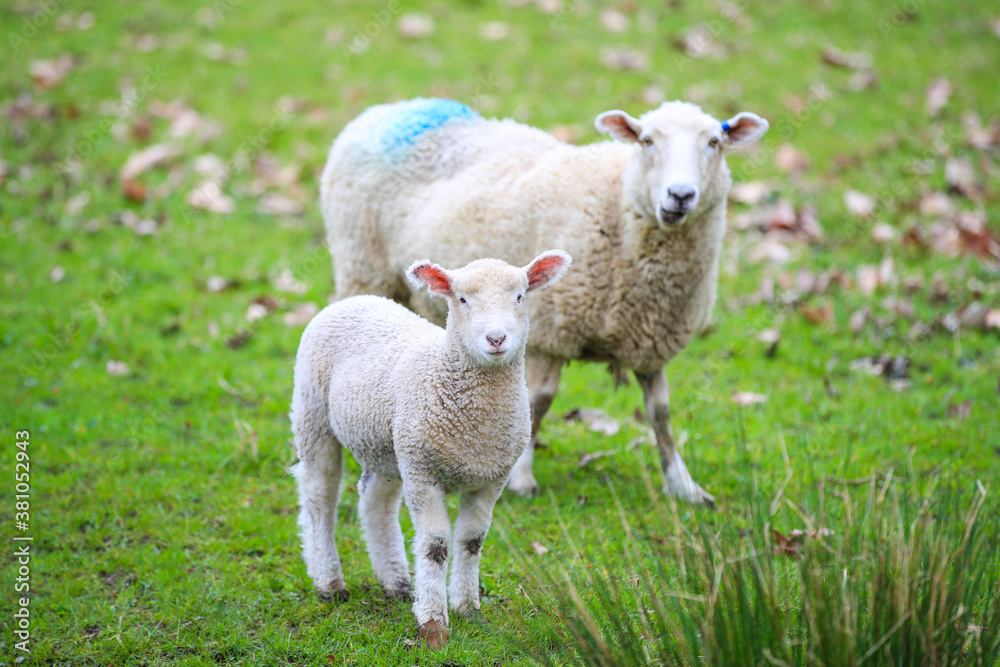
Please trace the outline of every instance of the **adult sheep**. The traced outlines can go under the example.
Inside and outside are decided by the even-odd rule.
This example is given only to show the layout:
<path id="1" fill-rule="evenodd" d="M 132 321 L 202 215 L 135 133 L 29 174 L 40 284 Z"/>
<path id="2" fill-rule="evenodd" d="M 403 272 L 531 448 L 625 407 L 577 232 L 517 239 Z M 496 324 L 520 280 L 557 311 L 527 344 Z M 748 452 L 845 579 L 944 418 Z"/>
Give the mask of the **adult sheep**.
<path id="1" fill-rule="evenodd" d="M 321 206 L 327 228 L 338 298 L 367 292 L 389 297 L 440 323 L 446 314 L 441 305 L 410 287 L 404 275 L 413 255 L 431 255 L 455 266 L 481 256 L 496 256 L 521 265 L 546 248 L 562 247 L 575 258 L 575 272 L 533 301 L 526 367 L 534 435 L 556 392 L 561 366 L 569 360 L 605 361 L 633 371 L 644 394 L 646 413 L 654 431 L 664 474 L 664 492 L 695 503 L 714 504 L 714 498 L 694 482 L 676 448 L 669 421 L 669 390 L 663 368 L 709 320 L 715 299 L 719 257 L 726 224 L 726 200 L 732 182 L 724 152 L 762 137 L 768 121 L 745 111 L 722 123 L 690 104 L 672 101 L 635 119 L 619 109 L 599 114 L 596 129 L 618 140 L 579 147 L 560 142 L 548 133 L 508 120 L 484 119 L 464 105 L 450 100 L 418 99 L 372 107 L 348 124 L 332 146 L 321 181 Z M 533 447 L 528 447 L 513 469 L 508 488 L 521 495 L 538 491 L 531 469 Z"/>

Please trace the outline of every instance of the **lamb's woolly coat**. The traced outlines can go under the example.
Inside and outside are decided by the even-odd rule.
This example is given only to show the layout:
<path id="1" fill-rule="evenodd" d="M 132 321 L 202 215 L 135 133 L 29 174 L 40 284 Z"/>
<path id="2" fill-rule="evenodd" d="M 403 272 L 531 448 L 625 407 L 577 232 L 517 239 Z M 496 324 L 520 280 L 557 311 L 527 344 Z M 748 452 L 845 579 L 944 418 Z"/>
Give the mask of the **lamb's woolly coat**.
<path id="1" fill-rule="evenodd" d="M 726 198 L 732 180 L 721 151 L 730 137 L 728 128 L 691 105 L 673 102 L 644 116 L 651 137 L 664 138 L 667 131 L 685 133 L 694 153 L 711 140 L 718 151 L 697 156 L 702 173 L 712 174 L 702 185 L 699 200 L 682 225 L 657 224 L 660 204 L 649 193 L 660 185 L 650 175 L 650 156 L 639 143 L 604 142 L 581 147 L 564 144 L 545 132 L 507 120 L 486 120 L 454 101 L 415 100 L 370 108 L 346 127 L 333 145 L 321 180 L 321 206 L 326 222 L 338 296 L 372 293 L 388 296 L 439 322 L 445 316 L 440 304 L 409 288 L 403 274 L 413 254 L 429 254 L 456 265 L 478 256 L 495 256 L 521 264 L 549 246 L 564 248 L 575 258 L 574 273 L 533 300 L 527 367 L 534 430 L 552 399 L 561 363 L 575 359 L 607 361 L 636 372 L 649 405 L 658 407 L 649 417 L 656 433 L 666 478 L 665 490 L 699 503 L 713 500 L 692 481 L 676 452 L 669 426 L 668 389 L 661 370 L 709 320 L 715 299 L 720 250 L 726 226 Z M 510 487 L 521 494 L 535 490 L 530 447 L 511 475 Z M 751 114 L 739 114 L 746 119 L 766 129 L 766 122 Z"/>
<path id="2" fill-rule="evenodd" d="M 304 331 L 296 363 L 292 418 L 297 432 L 327 430 L 350 451 L 364 471 L 399 480 L 403 470 L 434 477 L 447 493 L 504 480 L 530 438 L 528 399 L 523 373 L 523 352 L 514 362 L 485 371 L 472 365 L 461 341 L 391 300 L 375 296 L 360 296 L 331 304 L 318 314 Z M 311 459 L 318 453 L 312 448 L 329 446 L 328 440 L 303 436 L 300 458 Z"/>

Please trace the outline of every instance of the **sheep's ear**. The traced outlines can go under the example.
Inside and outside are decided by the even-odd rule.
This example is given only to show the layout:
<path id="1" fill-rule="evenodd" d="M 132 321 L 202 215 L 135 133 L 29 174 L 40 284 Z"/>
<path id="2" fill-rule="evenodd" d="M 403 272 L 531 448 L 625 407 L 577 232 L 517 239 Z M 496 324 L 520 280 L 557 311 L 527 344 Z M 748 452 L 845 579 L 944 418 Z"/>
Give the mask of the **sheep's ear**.
<path id="1" fill-rule="evenodd" d="M 750 112 L 741 112 L 732 118 L 722 123 L 722 127 L 729 145 L 735 146 L 748 144 L 761 138 L 767 131 L 769 127 L 768 121 Z"/>
<path id="2" fill-rule="evenodd" d="M 412 284 L 419 288 L 425 285 L 431 293 L 450 297 L 453 296 L 450 274 L 444 269 L 428 260 L 418 260 L 411 265 L 407 272 L 407 276 Z"/>
<path id="3" fill-rule="evenodd" d="M 595 127 L 599 132 L 609 134 L 614 138 L 623 141 L 637 141 L 641 130 L 641 125 L 639 121 L 623 111 L 617 110 L 611 110 L 598 115 L 595 121 Z"/>
<path id="4" fill-rule="evenodd" d="M 540 255 L 524 268 L 529 282 L 527 291 L 531 291 L 545 286 L 561 278 L 573 260 L 569 254 L 561 250 L 550 250 Z"/>

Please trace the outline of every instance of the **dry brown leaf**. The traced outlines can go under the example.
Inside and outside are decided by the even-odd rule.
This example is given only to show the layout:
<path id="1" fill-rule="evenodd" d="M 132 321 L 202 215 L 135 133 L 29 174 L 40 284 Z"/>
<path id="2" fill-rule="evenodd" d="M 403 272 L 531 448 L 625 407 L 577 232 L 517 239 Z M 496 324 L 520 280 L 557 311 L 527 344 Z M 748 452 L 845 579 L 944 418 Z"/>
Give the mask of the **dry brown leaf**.
<path id="1" fill-rule="evenodd" d="M 742 406 L 747 406 L 766 402 L 767 398 L 765 395 L 752 392 L 735 391 L 732 395 L 731 399 L 734 404 Z"/>
<path id="2" fill-rule="evenodd" d="M 963 420 L 969 417 L 971 413 L 971 407 L 972 403 L 970 399 L 957 404 L 949 404 L 947 408 L 947 413 L 949 417 L 959 420 Z"/>
<path id="3" fill-rule="evenodd" d="M 754 205 L 761 203 L 770 193 L 770 188 L 762 182 L 756 181 L 750 181 L 736 184 L 732 187 L 728 196 L 729 201 L 739 203 Z"/>
<path id="4" fill-rule="evenodd" d="M 848 80 L 848 87 L 855 92 L 861 92 L 867 90 L 875 89 L 878 84 L 878 77 L 873 71 L 867 70 L 859 70 L 852 73 Z"/>
<path id="5" fill-rule="evenodd" d="M 873 61 L 871 55 L 866 52 L 853 52 L 843 51 L 831 45 L 823 47 L 822 58 L 825 63 L 835 66 L 854 69 L 867 70 L 873 68 Z"/>
<path id="6" fill-rule="evenodd" d="M 398 23 L 398 31 L 402 36 L 413 39 L 424 38 L 429 36 L 434 33 L 435 28 L 435 24 L 433 19 L 430 15 L 421 13 L 407 13 L 400 16 Z"/>
<path id="7" fill-rule="evenodd" d="M 106 364 L 106 371 L 109 376 L 123 376 L 128 375 L 130 369 L 127 363 L 117 360 L 108 360 Z"/>
<path id="8" fill-rule="evenodd" d="M 287 269 L 283 269 L 278 276 L 272 280 L 272 284 L 275 289 L 281 292 L 301 294 L 307 291 L 308 287 L 304 282 L 297 280 L 291 270 Z"/>
<path id="9" fill-rule="evenodd" d="M 195 208 L 219 214 L 228 214 L 235 211 L 235 201 L 223 192 L 219 184 L 213 181 L 205 181 L 189 193 L 186 199 L 187 204 Z"/>
<path id="10" fill-rule="evenodd" d="M 972 199 L 979 199 L 981 194 L 976 183 L 976 174 L 972 163 L 969 159 L 962 157 L 948 158 L 945 163 L 945 179 L 952 190 Z"/>
<path id="11" fill-rule="evenodd" d="M 261 214 L 278 215 L 290 215 L 294 216 L 301 215 L 305 210 L 304 205 L 300 202 L 280 194 L 272 192 L 267 192 L 259 199 L 257 207 L 257 212 Z"/>
<path id="12" fill-rule="evenodd" d="M 175 145 L 160 143 L 130 154 L 120 171 L 119 178 L 122 184 L 132 181 L 145 171 L 181 153 Z"/>
<path id="13" fill-rule="evenodd" d="M 599 15 L 600 21 L 604 28 L 612 32 L 620 33 L 626 31 L 629 25 L 629 19 L 621 12 L 613 8 L 606 8 L 601 11 Z"/>
<path id="14" fill-rule="evenodd" d="M 832 304 L 828 301 L 821 306 L 817 307 L 804 303 L 799 305 L 799 310 L 806 320 L 813 324 L 827 324 L 832 322 L 834 313 Z"/>
<path id="15" fill-rule="evenodd" d="M 564 419 L 568 421 L 578 421 L 582 422 L 592 431 L 600 433 L 607 436 L 612 436 L 618 433 L 620 426 L 619 422 L 608 415 L 605 411 L 595 408 L 584 408 L 582 409 L 574 409 L 564 415 Z"/>
<path id="16" fill-rule="evenodd" d="M 599 459 L 615 454 L 615 450 L 605 450 L 591 453 L 585 453 L 580 459 L 578 463 L 578 468 L 582 469 Z"/>
<path id="17" fill-rule="evenodd" d="M 876 201 L 874 197 L 853 190 L 844 191 L 843 200 L 849 212 L 856 216 L 865 218 L 871 216 L 874 211 L 876 205 Z"/>
<path id="18" fill-rule="evenodd" d="M 49 61 L 45 60 L 35 60 L 30 63 L 30 73 L 36 86 L 41 89 L 48 89 L 53 87 L 60 83 L 68 72 L 72 69 L 74 63 L 71 55 L 67 54 L 63 54 L 58 59 Z"/>
<path id="19" fill-rule="evenodd" d="M 602 64 L 611 69 L 622 71 L 645 71 L 649 66 L 649 59 L 647 55 L 639 51 L 626 47 L 610 48 L 612 47 L 605 47 L 600 50 L 600 60 Z"/>
<path id="20" fill-rule="evenodd" d="M 804 535 L 800 538 L 787 537 L 777 530 L 772 528 L 774 543 L 774 550 L 776 554 L 792 557 L 800 557 L 804 539 Z"/>
<path id="21" fill-rule="evenodd" d="M 929 216 L 942 216 L 947 215 L 953 212 L 954 207 L 948 195 L 942 192 L 929 192 L 921 195 L 918 204 L 918 209 L 922 215 Z"/>
<path id="22" fill-rule="evenodd" d="M 787 174 L 804 171 L 808 169 L 810 165 L 810 160 L 805 154 L 799 151 L 789 143 L 785 143 L 780 146 L 775 155 L 775 163 L 778 169 Z"/>
<path id="23" fill-rule="evenodd" d="M 315 304 L 310 302 L 297 305 L 294 310 L 284 313 L 283 320 L 286 326 L 295 327 L 306 326 L 319 311 L 319 307 Z"/>
<path id="24" fill-rule="evenodd" d="M 947 104 L 952 92 L 952 87 L 948 79 L 943 77 L 938 77 L 927 87 L 925 105 L 928 112 L 932 117 L 936 117 L 942 108 Z"/>
<path id="25" fill-rule="evenodd" d="M 529 544 L 535 552 L 535 553 L 539 555 L 543 555 L 549 552 L 549 549 L 541 544 L 539 541 L 534 541 Z"/>
<path id="26" fill-rule="evenodd" d="M 780 340 L 780 332 L 776 329 L 766 329 L 758 333 L 757 340 L 767 345 L 765 352 L 765 357 L 773 357 L 776 353 Z"/>
<path id="27" fill-rule="evenodd" d="M 490 21 L 480 25 L 479 30 L 479 34 L 485 41 L 499 41 L 507 38 L 510 33 L 510 27 L 507 23 L 499 21 Z"/>
<path id="28" fill-rule="evenodd" d="M 849 327 L 854 334 L 860 333 L 866 324 L 871 314 L 870 308 L 866 307 L 853 313 L 850 318 Z"/>
<path id="29" fill-rule="evenodd" d="M 872 240 L 880 244 L 887 244 L 893 241 L 896 235 L 896 230 L 890 225 L 883 222 L 879 222 L 874 225 L 872 229 L 871 236 Z"/>

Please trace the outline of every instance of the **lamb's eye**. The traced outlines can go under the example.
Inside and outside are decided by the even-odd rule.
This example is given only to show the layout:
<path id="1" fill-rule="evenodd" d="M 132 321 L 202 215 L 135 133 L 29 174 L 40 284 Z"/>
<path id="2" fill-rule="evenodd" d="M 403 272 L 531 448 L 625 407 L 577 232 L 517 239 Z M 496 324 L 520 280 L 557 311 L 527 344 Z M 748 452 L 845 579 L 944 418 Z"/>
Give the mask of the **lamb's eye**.
<path id="1" fill-rule="evenodd" d="M 709 147 L 711 148 L 715 148 L 719 147 L 720 143 L 719 139 L 715 137 L 713 137 L 709 142 Z"/>
<path id="2" fill-rule="evenodd" d="M 640 141 L 643 146 L 648 147 L 653 146 L 653 142 L 652 138 L 648 137 L 644 137 L 640 139 Z"/>
<path id="3" fill-rule="evenodd" d="M 517 297 L 516 301 L 519 305 L 522 302 L 523 296 L 524 295 L 519 294 Z"/>
<path id="4" fill-rule="evenodd" d="M 462 304 L 467 304 L 467 300 L 463 297 L 459 297 L 459 302 Z"/>

